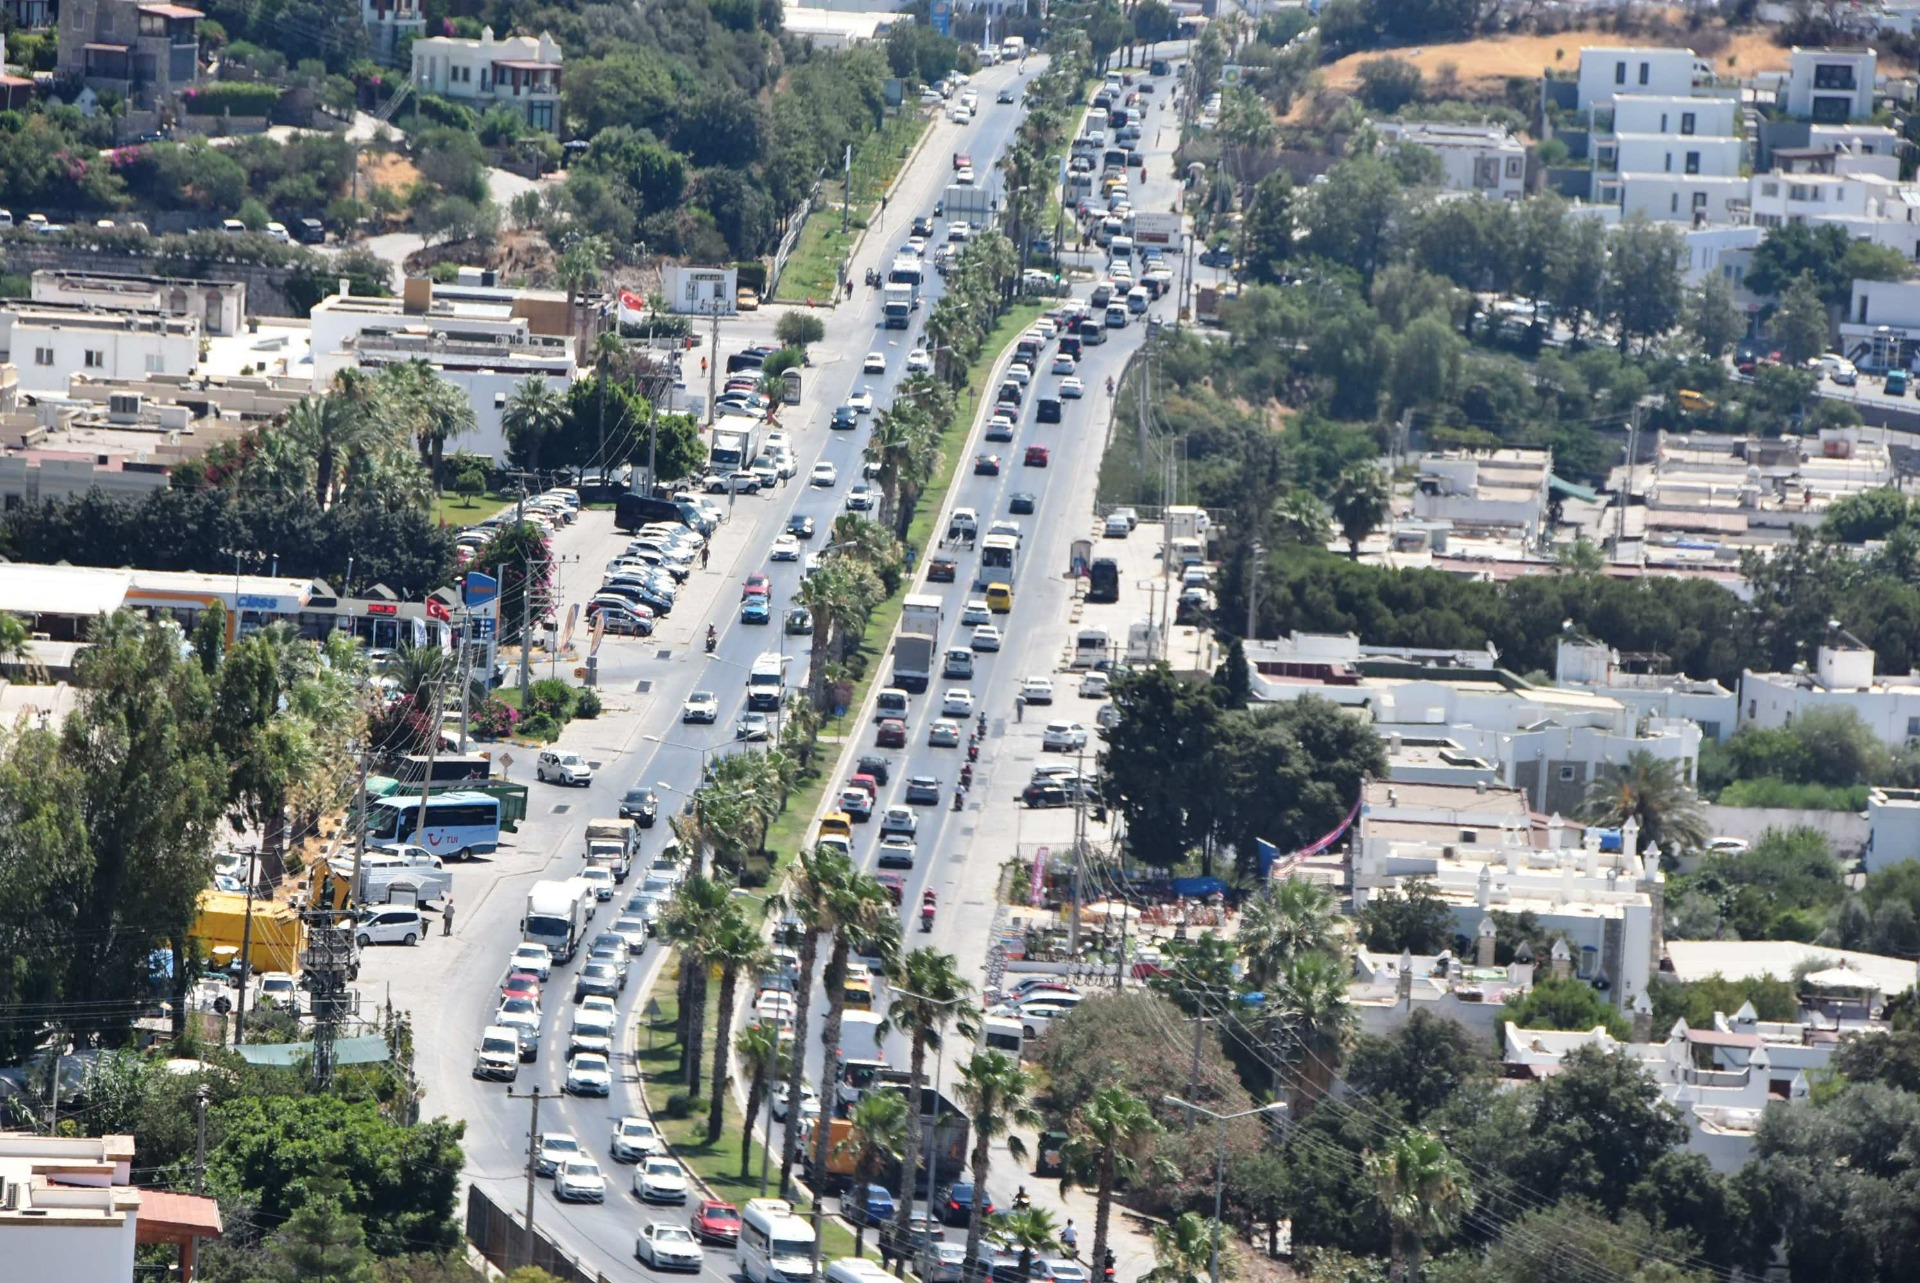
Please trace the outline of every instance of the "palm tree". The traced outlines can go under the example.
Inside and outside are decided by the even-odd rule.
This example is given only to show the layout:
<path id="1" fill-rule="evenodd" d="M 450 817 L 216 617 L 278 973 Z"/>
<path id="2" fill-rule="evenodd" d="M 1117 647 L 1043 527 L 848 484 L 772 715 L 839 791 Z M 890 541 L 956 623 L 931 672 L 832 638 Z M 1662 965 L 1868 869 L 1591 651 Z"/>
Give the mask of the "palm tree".
<path id="1" fill-rule="evenodd" d="M 1062 1184 L 1063 1192 L 1090 1171 L 1097 1200 L 1091 1261 L 1103 1262 L 1108 1241 L 1114 1186 L 1118 1179 L 1131 1179 L 1146 1143 L 1162 1129 L 1145 1101 L 1120 1086 L 1109 1086 L 1098 1089 L 1072 1122 L 1065 1148 Z"/>
<path id="2" fill-rule="evenodd" d="M 567 400 L 543 378 L 530 376 L 516 385 L 505 406 L 502 417 L 502 428 L 515 449 L 525 457 L 528 471 L 538 473 L 542 446 L 546 438 L 557 433 L 564 427 L 568 409 Z"/>
<path id="3" fill-rule="evenodd" d="M 860 1214 L 853 1217 L 856 1229 L 855 1257 L 864 1256 L 866 1188 L 884 1175 L 889 1166 L 897 1160 L 911 1129 L 906 1099 L 891 1091 L 868 1092 L 848 1111 L 846 1135 L 834 1149 L 835 1154 L 852 1159 L 852 1177 L 848 1189 Z M 824 1188 L 827 1178 L 824 1168 L 816 1175 L 816 1190 Z M 904 1200 L 911 1202 L 911 1189 L 902 1191 Z M 823 1135 L 832 1130 L 824 1125 L 818 1128 Z M 847 1212 L 847 1199 L 843 1196 L 842 1213 Z"/>
<path id="4" fill-rule="evenodd" d="M 1333 945 L 1334 902 L 1330 890 L 1298 877 L 1273 881 L 1245 907 L 1237 940 L 1245 960 L 1248 985 L 1257 990 L 1271 987 L 1292 959 L 1308 953 L 1329 951 Z"/>
<path id="5" fill-rule="evenodd" d="M 1582 819 L 1615 827 L 1632 817 L 1639 823 L 1641 843 L 1657 843 L 1668 853 L 1702 847 L 1709 836 L 1705 815 L 1695 791 L 1684 781 L 1677 762 L 1657 758 L 1645 750 L 1634 750 L 1623 767 L 1599 776 L 1589 788 L 1580 812 Z"/>
<path id="6" fill-rule="evenodd" d="M 835 662 L 835 643 L 862 628 L 879 585 L 872 572 L 854 559 L 831 555 L 822 566 L 804 579 L 796 598 L 812 612 L 814 631 L 813 646 L 809 661 L 808 688 L 817 708 L 825 709 L 828 670 Z"/>
<path id="7" fill-rule="evenodd" d="M 1058 1233 L 1052 1213 L 1044 1209 L 1028 1207 L 1011 1211 L 995 1213 L 991 1219 L 993 1229 L 1009 1246 L 1020 1250 L 1019 1273 L 1022 1278 L 1030 1277 L 1035 1256 L 1059 1251 Z M 976 1203 L 980 1198 L 979 1187 L 976 1187 Z"/>
<path id="8" fill-rule="evenodd" d="M 680 1018 L 682 1045 L 681 1074 L 689 1094 L 697 1094 L 704 1059 L 705 999 L 710 951 L 730 910 L 737 912 L 731 884 L 695 873 L 681 886 L 660 921 L 659 934 L 680 951 Z"/>
<path id="9" fill-rule="evenodd" d="M 419 369 L 405 383 L 404 396 L 408 405 L 411 424 L 434 490 L 438 493 L 443 483 L 443 464 L 447 442 L 476 428 L 476 419 L 471 402 L 464 392 L 448 380 L 440 377 L 423 361 L 416 361 L 395 369 Z"/>
<path id="10" fill-rule="evenodd" d="M 1323 953 L 1308 953 L 1292 960 L 1267 996 L 1267 1020 L 1278 1044 L 1279 1060 L 1291 1068 L 1293 1117 L 1300 1118 L 1330 1089 L 1334 1075 L 1351 1045 L 1356 1017 L 1347 993 L 1348 972 L 1344 961 Z"/>
<path id="11" fill-rule="evenodd" d="M 749 1180 L 751 1173 L 751 1152 L 754 1128 L 760 1108 L 765 1104 L 773 1082 L 784 1074 L 789 1059 L 781 1032 L 776 1026 L 756 1022 L 746 1026 L 735 1040 L 735 1050 L 748 1081 L 741 1140 L 741 1181 Z"/>
<path id="12" fill-rule="evenodd" d="M 970 1164 L 975 1193 L 964 1254 L 969 1269 L 978 1258 L 993 1140 L 1003 1138 L 1015 1161 L 1024 1162 L 1027 1151 L 1023 1141 L 1012 1132 L 1015 1127 L 1038 1128 L 1042 1118 L 1029 1101 L 1035 1083 L 1015 1058 L 995 1049 L 976 1053 L 961 1067 L 959 1091 L 972 1117 L 974 1141 Z"/>
<path id="13" fill-rule="evenodd" d="M 1157 1265 L 1142 1278 L 1142 1283 L 1209 1283 L 1217 1245 L 1219 1277 L 1223 1280 L 1233 1278 L 1232 1260 L 1221 1240 L 1219 1223 L 1192 1212 L 1185 1212 L 1169 1224 L 1157 1227 L 1153 1234 L 1153 1250 Z"/>
<path id="14" fill-rule="evenodd" d="M 881 1031 L 898 1030 L 910 1038 L 908 1099 L 918 1105 L 925 1095 L 927 1052 L 940 1048 L 947 1025 L 951 1022 L 962 1039 L 976 1037 L 979 1024 L 969 1006 L 974 987 L 962 977 L 956 957 L 924 946 L 901 955 L 887 973 L 891 994 Z M 903 1180 L 911 1187 L 919 1166 L 924 1125 L 918 1116 L 907 1135 L 902 1161 Z M 903 1245 L 910 1241 L 913 1192 L 908 1187 L 896 1211 L 895 1241 Z M 931 1153 L 925 1157 L 930 1173 L 937 1162 Z"/>
<path id="15" fill-rule="evenodd" d="M 1389 497 L 1386 484 L 1378 468 L 1368 462 L 1351 466 L 1341 473 L 1334 485 L 1329 500 L 1333 517 L 1349 547 L 1350 557 L 1357 560 L 1359 544 L 1385 519 L 1389 509 Z"/>
<path id="16" fill-rule="evenodd" d="M 1418 1277 L 1426 1240 L 1447 1236 L 1476 1202 L 1464 1167 L 1440 1139 L 1423 1129 L 1406 1129 L 1397 1134 L 1382 1151 L 1368 1151 L 1364 1157 L 1365 1168 L 1391 1229 L 1392 1278 L 1398 1283 L 1410 1283 Z"/>
<path id="17" fill-rule="evenodd" d="M 821 935 L 835 930 L 834 905 L 825 894 L 826 887 L 852 876 L 852 865 L 846 857 L 829 848 L 816 848 L 812 853 L 800 852 L 785 893 L 769 903 L 770 907 L 791 915 L 798 920 L 797 972 L 794 990 L 795 1008 L 793 1026 L 799 1038 L 807 1028 Z M 802 1119 L 797 1103 L 801 1098 L 805 1058 L 797 1054 L 790 1056 L 786 1074 L 787 1098 L 790 1103 L 783 1133 L 780 1189 L 783 1196 L 790 1187 L 791 1175 L 799 1150 Z"/>
<path id="18" fill-rule="evenodd" d="M 399 695 L 422 701 L 454 671 L 453 656 L 435 646 L 404 647 L 393 655 L 385 667 L 384 676 L 393 681 Z"/>
<path id="19" fill-rule="evenodd" d="M 715 1044 L 706 1143 L 711 1146 L 718 1141 L 722 1128 L 733 1013 L 741 976 L 767 971 L 773 960 L 756 924 L 750 920 L 740 898 L 729 893 L 726 910 L 720 914 L 707 944 L 705 963 L 710 967 L 718 966 L 721 974 L 720 990 L 715 1029 Z"/>
<path id="20" fill-rule="evenodd" d="M 329 507 L 346 460 L 375 442 L 380 432 L 370 418 L 359 409 L 350 397 L 336 393 L 317 397 L 304 397 L 288 409 L 281 431 L 290 444 L 312 461 L 315 502 L 319 507 Z"/>
<path id="21" fill-rule="evenodd" d="M 558 280 L 567 293 L 567 316 L 570 329 L 579 330 L 576 307 L 578 296 L 600 278 L 610 258 L 610 251 L 606 241 L 598 235 L 587 235 L 579 238 L 561 254 L 556 270 Z M 579 352 L 575 358 L 584 364 L 584 352 Z M 576 347 L 581 341 L 576 337 Z"/>

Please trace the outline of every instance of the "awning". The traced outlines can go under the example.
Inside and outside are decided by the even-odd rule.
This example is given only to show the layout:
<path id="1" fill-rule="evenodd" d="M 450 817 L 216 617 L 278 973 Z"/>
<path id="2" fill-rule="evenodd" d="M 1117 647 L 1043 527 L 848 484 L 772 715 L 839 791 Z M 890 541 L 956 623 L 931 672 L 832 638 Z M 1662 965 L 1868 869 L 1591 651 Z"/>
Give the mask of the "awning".
<path id="1" fill-rule="evenodd" d="M 91 617 L 111 614 L 123 606 L 134 574 L 129 570 L 25 564 L 0 564 L 0 608 L 16 614 Z M 124 46 L 108 46 L 123 50 Z"/>
<path id="2" fill-rule="evenodd" d="M 223 1225 L 217 1201 L 211 1197 L 141 1188 L 137 1235 L 138 1242 L 176 1242 L 185 1237 L 217 1238 L 223 1234 Z"/>
<path id="3" fill-rule="evenodd" d="M 267 1067 L 292 1068 L 304 1060 L 310 1060 L 314 1052 L 313 1041 L 283 1044 L 242 1044 L 236 1049 L 249 1064 Z M 354 1065 L 382 1063 L 389 1059 L 389 1047 L 382 1035 L 366 1035 L 357 1037 L 337 1039 L 334 1045 L 337 1065 Z"/>
<path id="4" fill-rule="evenodd" d="M 163 4 L 147 4 L 139 6 L 140 13 L 174 19 L 199 19 L 205 16 L 202 12 L 182 5 L 161 3 Z"/>
<path id="5" fill-rule="evenodd" d="M 88 51 L 105 51 L 118 52 L 124 54 L 130 52 L 130 45 L 105 42 L 87 42 L 82 47 Z"/>
<path id="6" fill-rule="evenodd" d="M 1552 491 L 1563 496 L 1576 498 L 1589 502 L 1596 502 L 1599 497 L 1598 491 L 1591 487 L 1568 481 L 1555 475 L 1550 475 L 1549 484 Z"/>
<path id="7" fill-rule="evenodd" d="M 1878 993 L 1884 992 L 1879 984 L 1871 977 L 1862 972 L 1843 965 L 1809 973 L 1803 979 L 1806 984 L 1816 988 L 1829 989 L 1856 989 Z"/>

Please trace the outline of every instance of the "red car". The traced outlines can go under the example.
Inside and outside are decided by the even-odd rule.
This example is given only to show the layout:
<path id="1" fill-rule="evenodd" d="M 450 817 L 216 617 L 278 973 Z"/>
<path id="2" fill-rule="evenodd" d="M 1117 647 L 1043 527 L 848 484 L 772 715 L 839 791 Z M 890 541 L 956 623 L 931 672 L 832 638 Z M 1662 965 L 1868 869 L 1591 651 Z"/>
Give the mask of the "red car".
<path id="1" fill-rule="evenodd" d="M 742 600 L 756 596 L 771 597 L 771 585 L 769 577 L 764 574 L 754 574 L 748 576 L 743 585 Z"/>
<path id="2" fill-rule="evenodd" d="M 883 719 L 879 724 L 876 736 L 876 747 L 906 748 L 907 732 L 905 721 L 895 718 Z"/>
<path id="3" fill-rule="evenodd" d="M 957 564 L 952 557 L 937 556 L 929 560 L 927 576 L 929 582 L 940 582 L 951 583 L 956 581 L 957 573 Z"/>
<path id="4" fill-rule="evenodd" d="M 1045 446 L 1037 445 L 1027 447 L 1024 458 L 1024 465 L 1031 467 L 1046 467 L 1049 463 L 1049 449 Z"/>
<path id="5" fill-rule="evenodd" d="M 731 1203 L 722 1203 L 710 1198 L 693 1209 L 693 1236 L 704 1243 L 737 1243 L 740 1239 L 740 1210 Z"/>
<path id="6" fill-rule="evenodd" d="M 525 972 L 516 972 L 509 976 L 503 988 L 503 998 L 507 997 L 522 996 L 527 997 L 536 1003 L 540 1002 L 540 983 L 536 975 Z"/>
<path id="7" fill-rule="evenodd" d="M 904 893 L 904 880 L 901 874 L 893 873 L 876 873 L 874 878 L 888 893 L 893 904 L 897 907 L 902 904 Z"/>

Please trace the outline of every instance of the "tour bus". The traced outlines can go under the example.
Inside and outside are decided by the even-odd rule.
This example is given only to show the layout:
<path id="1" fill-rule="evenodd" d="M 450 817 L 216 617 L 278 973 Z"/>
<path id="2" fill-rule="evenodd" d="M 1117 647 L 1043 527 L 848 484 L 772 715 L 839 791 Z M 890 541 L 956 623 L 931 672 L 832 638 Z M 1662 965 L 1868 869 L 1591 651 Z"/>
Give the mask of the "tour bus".
<path id="1" fill-rule="evenodd" d="M 416 831 L 422 803 L 420 796 L 392 796 L 368 800 L 368 842 L 377 849 L 390 849 L 403 845 L 416 845 L 443 857 L 466 859 L 477 853 L 487 853 L 498 849 L 500 832 L 500 799 L 474 790 L 434 793 L 426 799 L 425 827 Z"/>
<path id="2" fill-rule="evenodd" d="M 740 1269 L 748 1283 L 805 1283 L 812 1275 L 812 1252 L 815 1236 L 809 1222 L 794 1215 L 791 1204 L 784 1199 L 752 1198 L 747 1200 L 743 1209 L 737 1247 Z"/>

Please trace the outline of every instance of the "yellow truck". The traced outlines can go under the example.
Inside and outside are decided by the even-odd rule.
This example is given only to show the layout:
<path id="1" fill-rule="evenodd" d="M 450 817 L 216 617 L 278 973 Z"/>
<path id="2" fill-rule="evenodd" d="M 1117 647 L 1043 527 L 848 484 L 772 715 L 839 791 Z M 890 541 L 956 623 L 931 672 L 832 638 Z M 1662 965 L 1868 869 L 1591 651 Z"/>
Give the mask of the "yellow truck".
<path id="1" fill-rule="evenodd" d="M 247 898 L 244 894 L 209 890 L 200 895 L 197 914 L 189 933 L 207 957 L 237 958 L 244 944 L 250 951 L 250 966 L 253 973 L 277 971 L 297 974 L 300 970 L 300 955 L 305 945 L 304 924 L 298 912 L 286 904 L 256 897 L 252 906 L 252 930 L 247 933 Z"/>

